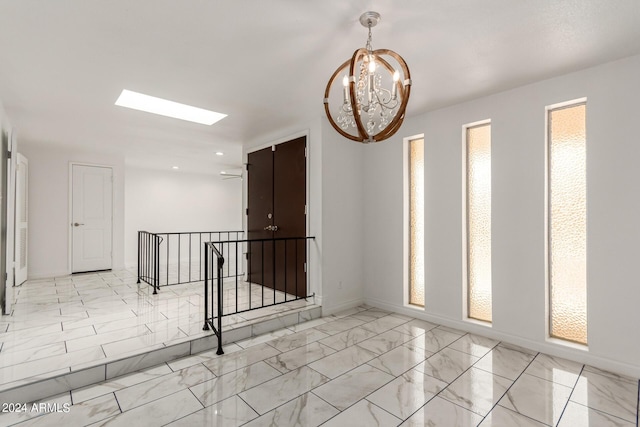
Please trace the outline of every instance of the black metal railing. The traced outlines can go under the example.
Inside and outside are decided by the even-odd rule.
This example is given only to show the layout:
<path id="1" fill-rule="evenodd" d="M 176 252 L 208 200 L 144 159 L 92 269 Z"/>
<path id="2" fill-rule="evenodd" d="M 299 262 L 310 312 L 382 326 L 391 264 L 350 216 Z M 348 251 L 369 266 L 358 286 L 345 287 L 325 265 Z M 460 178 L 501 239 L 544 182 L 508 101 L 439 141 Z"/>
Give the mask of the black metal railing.
<path id="1" fill-rule="evenodd" d="M 315 237 L 293 237 L 289 238 L 261 239 L 209 242 L 204 244 L 204 330 L 212 329 L 218 338 L 218 347 L 217 354 L 222 354 L 222 317 L 309 298 L 314 296 L 309 294 L 307 269 L 309 249 L 308 242 Z M 234 263 L 227 262 L 224 255 L 236 253 L 240 250 L 246 250 L 246 270 L 244 274 L 228 274 L 239 269 L 243 263 L 236 258 Z"/>
<path id="2" fill-rule="evenodd" d="M 138 262 L 137 266 L 138 274 L 138 283 L 143 281 L 153 286 L 153 294 L 157 294 L 157 290 L 159 290 L 159 279 L 160 275 L 159 250 L 162 238 L 156 234 L 145 231 L 138 231 Z"/>
<path id="3" fill-rule="evenodd" d="M 183 284 L 202 281 L 204 277 L 204 242 L 243 239 L 244 231 L 179 232 L 153 233 L 145 231 L 138 231 L 138 283 L 144 281 L 154 287 L 154 295 L 159 290 L 161 286 Z M 242 258 L 242 252 L 231 253 L 223 254 L 230 260 Z M 233 271 L 223 271 L 226 277 L 230 277 L 230 274 L 243 274 L 240 268 Z"/>
<path id="4" fill-rule="evenodd" d="M 204 292 L 204 315 L 205 321 L 203 330 L 207 330 L 212 329 L 218 340 L 218 348 L 216 354 L 220 355 L 223 354 L 222 345 L 222 327 L 223 307 L 221 303 L 216 306 L 214 299 L 214 295 L 223 295 L 223 274 L 224 258 L 220 252 L 216 248 L 213 243 L 204 243 L 205 251 L 205 269 Z M 209 281 L 211 281 L 211 308 L 217 308 L 217 312 L 209 317 Z M 214 281 L 214 275 L 215 279 L 216 292 L 213 291 Z M 220 301 L 220 297 L 216 300 Z M 215 324 L 217 319 L 217 325 Z"/>

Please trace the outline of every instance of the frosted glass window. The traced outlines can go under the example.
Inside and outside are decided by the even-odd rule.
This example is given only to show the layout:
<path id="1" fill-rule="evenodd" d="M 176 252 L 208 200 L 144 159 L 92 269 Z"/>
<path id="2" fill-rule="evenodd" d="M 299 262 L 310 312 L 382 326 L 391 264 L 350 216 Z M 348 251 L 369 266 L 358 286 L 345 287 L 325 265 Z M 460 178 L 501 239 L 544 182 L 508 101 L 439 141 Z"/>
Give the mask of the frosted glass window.
<path id="1" fill-rule="evenodd" d="M 409 231 L 410 235 L 409 262 L 409 303 L 413 305 L 424 306 L 424 280 L 425 276 L 424 265 L 424 139 L 409 141 Z"/>
<path id="2" fill-rule="evenodd" d="M 491 126 L 489 123 L 468 128 L 466 133 L 467 173 L 467 275 L 467 299 L 468 317 L 488 322 L 492 322 L 492 291 L 491 268 Z"/>
<path id="3" fill-rule="evenodd" d="M 580 104 L 548 111 L 548 230 L 549 296 L 550 336 L 583 344 L 587 343 L 586 245 L 586 104 Z"/>

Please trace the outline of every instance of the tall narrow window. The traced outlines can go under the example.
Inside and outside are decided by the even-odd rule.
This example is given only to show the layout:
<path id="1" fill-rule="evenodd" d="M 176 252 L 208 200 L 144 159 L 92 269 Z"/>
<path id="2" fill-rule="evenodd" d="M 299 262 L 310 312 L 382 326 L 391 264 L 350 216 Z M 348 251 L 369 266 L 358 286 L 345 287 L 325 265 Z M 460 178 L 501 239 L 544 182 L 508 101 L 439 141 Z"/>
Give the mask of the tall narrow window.
<path id="1" fill-rule="evenodd" d="M 466 189 L 467 213 L 466 220 L 467 242 L 467 317 L 488 322 L 492 322 L 492 291 L 491 268 L 491 127 L 490 122 L 476 126 L 468 127 L 466 133 Z"/>
<path id="2" fill-rule="evenodd" d="M 587 345 L 586 245 L 586 103 L 581 103 L 548 110 L 548 241 L 548 271 L 550 336 Z"/>
<path id="3" fill-rule="evenodd" d="M 425 278 L 424 263 L 424 139 L 417 139 L 409 141 L 409 232 L 410 236 L 409 259 L 409 303 L 413 305 L 424 306 L 424 282 Z"/>

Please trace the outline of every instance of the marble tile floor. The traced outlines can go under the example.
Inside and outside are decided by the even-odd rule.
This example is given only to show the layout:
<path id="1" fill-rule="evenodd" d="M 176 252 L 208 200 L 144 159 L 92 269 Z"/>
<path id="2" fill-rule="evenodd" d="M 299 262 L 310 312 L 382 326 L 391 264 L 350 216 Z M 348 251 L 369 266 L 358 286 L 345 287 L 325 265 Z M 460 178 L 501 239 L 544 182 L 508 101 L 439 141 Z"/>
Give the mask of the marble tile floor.
<path id="1" fill-rule="evenodd" d="M 164 258 L 160 257 L 159 277 L 160 285 L 184 283 L 203 280 L 204 274 L 204 259 L 198 259 L 191 262 L 185 261 L 179 263 L 173 262 L 167 264 Z M 244 276 L 242 264 L 236 265 L 236 259 L 232 255 L 230 259 L 225 256 L 225 263 L 223 267 L 223 277 L 227 278 Z"/>
<path id="2" fill-rule="evenodd" d="M 165 349 L 169 346 L 211 336 L 212 332 L 202 330 L 204 321 L 203 282 L 162 287 L 158 295 L 153 295 L 151 287 L 145 283 L 137 284 L 136 272 L 124 271 L 110 271 L 30 281 L 16 288 L 16 296 L 11 315 L 0 316 L 0 392 L 30 383 L 147 352 Z M 250 299 L 252 307 L 284 300 L 285 294 L 268 289 L 264 294 L 261 286 L 241 282 L 236 291 L 235 280 L 225 284 L 224 297 L 224 310 L 247 310 Z M 267 318 L 306 306 L 313 302 L 301 301 L 268 307 L 223 318 L 224 332 Z"/>
<path id="3" fill-rule="evenodd" d="M 371 307 L 361 306 L 347 311 L 227 345 L 221 357 L 210 351 L 187 357 L 42 400 L 37 406 L 25 405 L 25 411 L 0 414 L 0 425 L 39 426 L 61 425 L 70 426 L 162 426 L 235 426 L 398 426 L 558 426 L 562 427 L 609 426 L 629 427 L 638 425 L 639 381 L 566 360 Z"/>

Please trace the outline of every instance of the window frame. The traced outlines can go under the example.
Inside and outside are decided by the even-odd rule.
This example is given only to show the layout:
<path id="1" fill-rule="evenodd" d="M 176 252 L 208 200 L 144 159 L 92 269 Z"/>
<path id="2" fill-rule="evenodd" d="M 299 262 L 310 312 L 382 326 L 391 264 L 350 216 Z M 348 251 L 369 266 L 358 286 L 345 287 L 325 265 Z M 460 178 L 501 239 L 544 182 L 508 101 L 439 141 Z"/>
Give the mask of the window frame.
<path id="1" fill-rule="evenodd" d="M 462 258 L 463 262 L 462 269 L 462 318 L 464 321 L 487 327 L 492 327 L 492 321 L 488 321 L 470 317 L 470 305 L 469 292 L 470 278 L 469 245 L 470 242 L 468 220 L 469 216 L 468 177 L 469 168 L 468 143 L 468 130 L 474 128 L 488 125 L 492 126 L 491 118 L 469 123 L 463 125 L 461 133 L 462 155 L 461 161 L 462 165 L 461 169 L 462 181 L 462 230 Z M 493 306 L 492 308 L 492 320 L 493 318 Z"/>
<path id="2" fill-rule="evenodd" d="M 411 192 L 410 147 L 411 141 L 422 140 L 425 145 L 425 139 L 424 134 L 417 134 L 403 138 L 403 229 L 403 306 L 407 308 L 419 311 L 426 311 L 426 276 L 424 283 L 425 298 L 424 305 L 417 305 L 410 302 L 411 282 L 411 223 L 411 216 L 410 201 Z"/>
<path id="3" fill-rule="evenodd" d="M 551 332 L 552 321 L 551 298 L 551 288 L 552 284 L 551 279 L 551 232 L 550 228 L 551 222 L 551 182 L 550 178 L 551 172 L 550 168 L 551 164 L 550 159 L 551 154 L 550 115 L 552 111 L 568 108 L 580 105 L 587 105 L 587 97 L 583 97 L 546 106 L 544 113 L 545 130 L 544 143 L 544 243 L 545 279 L 545 340 L 548 342 L 558 344 L 580 350 L 588 351 L 589 348 L 588 343 L 588 304 L 587 307 L 587 338 L 586 343 L 579 342 L 555 336 Z M 587 154 L 587 141 L 586 132 L 588 117 L 585 109 L 585 157 Z M 585 285 L 585 290 L 588 299 L 588 281 Z M 586 165 L 585 166 L 585 188 L 587 176 Z M 585 196 L 589 195 L 585 191 Z"/>

